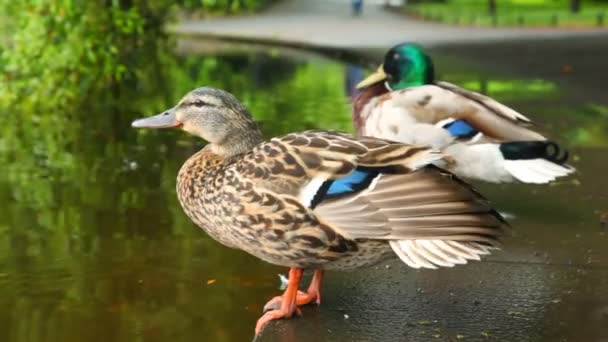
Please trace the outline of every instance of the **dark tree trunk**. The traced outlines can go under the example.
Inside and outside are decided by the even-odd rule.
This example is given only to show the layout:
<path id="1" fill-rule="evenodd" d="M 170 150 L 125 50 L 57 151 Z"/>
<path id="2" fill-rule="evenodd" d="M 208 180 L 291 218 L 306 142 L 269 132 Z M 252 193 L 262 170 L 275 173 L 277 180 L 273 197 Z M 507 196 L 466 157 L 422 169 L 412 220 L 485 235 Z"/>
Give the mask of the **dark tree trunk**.
<path id="1" fill-rule="evenodd" d="M 580 11 L 581 7 L 581 1 L 579 0 L 570 0 L 570 11 L 573 13 L 577 13 Z"/>
<path id="2" fill-rule="evenodd" d="M 496 14 L 496 0 L 488 0 L 488 12 L 490 16 L 495 16 Z"/>
<path id="3" fill-rule="evenodd" d="M 227 0 L 226 2 L 225 13 L 231 13 L 232 8 L 233 0 Z"/>

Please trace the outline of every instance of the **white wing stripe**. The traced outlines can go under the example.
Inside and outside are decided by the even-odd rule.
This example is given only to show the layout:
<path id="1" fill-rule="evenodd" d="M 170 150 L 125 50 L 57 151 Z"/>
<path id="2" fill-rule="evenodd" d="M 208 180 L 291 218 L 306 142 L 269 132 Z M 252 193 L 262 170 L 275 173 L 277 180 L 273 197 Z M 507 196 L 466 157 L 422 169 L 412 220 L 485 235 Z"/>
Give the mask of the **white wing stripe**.
<path id="1" fill-rule="evenodd" d="M 309 208 L 310 208 L 313 199 L 322 185 L 327 179 L 326 178 L 322 178 L 316 177 L 318 178 L 314 178 L 303 187 L 300 191 L 298 196 L 298 200 L 304 205 Z"/>

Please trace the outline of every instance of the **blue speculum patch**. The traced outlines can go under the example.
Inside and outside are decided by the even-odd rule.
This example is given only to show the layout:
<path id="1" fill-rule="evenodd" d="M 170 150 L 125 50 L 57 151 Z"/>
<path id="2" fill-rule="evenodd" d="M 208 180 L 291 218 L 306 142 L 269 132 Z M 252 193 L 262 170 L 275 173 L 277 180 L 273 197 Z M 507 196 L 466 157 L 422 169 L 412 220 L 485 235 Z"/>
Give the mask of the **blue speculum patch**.
<path id="1" fill-rule="evenodd" d="M 459 119 L 461 120 L 456 120 L 449 123 L 442 127 L 449 131 L 452 136 L 459 138 L 467 138 L 472 137 L 478 133 L 478 131 L 465 120 Z"/>
<path id="2" fill-rule="evenodd" d="M 327 196 L 333 196 L 346 194 L 356 192 L 367 186 L 371 181 L 378 173 L 373 170 L 363 170 L 357 169 L 345 177 L 333 181 L 327 191 Z"/>

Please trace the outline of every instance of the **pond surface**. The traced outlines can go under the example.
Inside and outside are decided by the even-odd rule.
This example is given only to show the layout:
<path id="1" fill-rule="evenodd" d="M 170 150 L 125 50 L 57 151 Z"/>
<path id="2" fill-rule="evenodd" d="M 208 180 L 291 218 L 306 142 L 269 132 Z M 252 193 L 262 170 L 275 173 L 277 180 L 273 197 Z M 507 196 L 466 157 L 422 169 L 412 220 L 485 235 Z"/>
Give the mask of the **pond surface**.
<path id="1" fill-rule="evenodd" d="M 205 84 L 230 90 L 250 108 L 268 136 L 312 128 L 351 130 L 347 90 L 350 78 L 358 76 L 359 68 L 319 56 L 284 50 L 189 42 L 179 45 L 178 53 L 165 53 L 140 69 L 141 81 L 94 94 L 82 106 L 55 118 L 36 114 L 32 120 L 13 120 L 0 139 L 0 200 L 0 341 L 239 341 L 252 339 L 253 326 L 266 300 L 278 293 L 279 275 L 287 270 L 266 264 L 245 253 L 222 247 L 194 226 L 182 212 L 175 195 L 175 178 L 180 165 L 203 144 L 181 132 L 137 131 L 130 128 L 132 118 L 153 114 L 170 106 L 188 90 Z M 452 51 L 437 52 L 437 63 L 442 79 L 482 91 L 501 100 L 543 123 L 541 130 L 570 148 L 577 175 L 550 186 L 510 185 L 480 185 L 481 190 L 512 218 L 514 233 L 502 251 L 481 262 L 441 271 L 414 271 L 395 261 L 370 269 L 347 273 L 328 273 L 322 306 L 305 308 L 303 318 L 273 323 L 260 339 L 268 341 L 423 341 L 427 340 L 504 341 L 600 341 L 608 339 L 608 228 L 600 226 L 600 216 L 608 211 L 608 180 L 606 176 L 608 144 L 608 99 L 597 97 L 596 87 L 585 92 L 585 81 L 568 83 L 550 75 L 534 76 L 524 70 L 501 71 L 490 63 L 483 66 Z"/>

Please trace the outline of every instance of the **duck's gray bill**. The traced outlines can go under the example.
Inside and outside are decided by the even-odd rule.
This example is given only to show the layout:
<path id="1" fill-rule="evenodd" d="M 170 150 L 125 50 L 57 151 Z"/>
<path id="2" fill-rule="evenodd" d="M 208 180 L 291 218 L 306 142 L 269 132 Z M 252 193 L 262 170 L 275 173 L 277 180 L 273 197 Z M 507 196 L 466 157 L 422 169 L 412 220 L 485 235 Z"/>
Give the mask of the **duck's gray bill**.
<path id="1" fill-rule="evenodd" d="M 151 117 L 138 119 L 132 122 L 132 127 L 139 128 L 172 128 L 181 126 L 181 123 L 176 119 L 175 114 L 175 110 L 176 109 L 172 108 L 160 114 Z"/>

